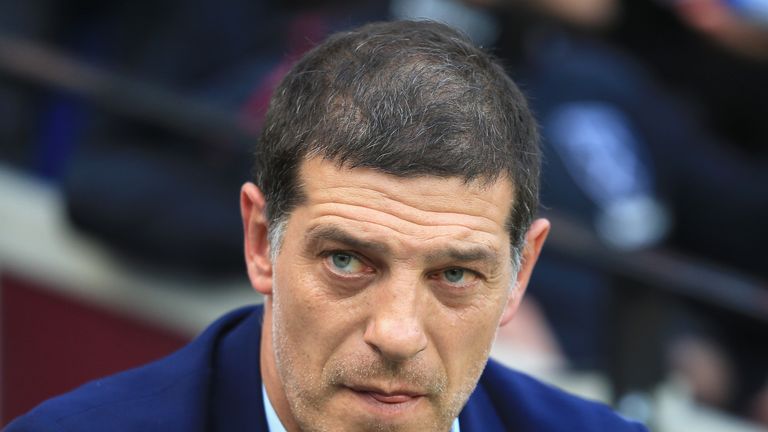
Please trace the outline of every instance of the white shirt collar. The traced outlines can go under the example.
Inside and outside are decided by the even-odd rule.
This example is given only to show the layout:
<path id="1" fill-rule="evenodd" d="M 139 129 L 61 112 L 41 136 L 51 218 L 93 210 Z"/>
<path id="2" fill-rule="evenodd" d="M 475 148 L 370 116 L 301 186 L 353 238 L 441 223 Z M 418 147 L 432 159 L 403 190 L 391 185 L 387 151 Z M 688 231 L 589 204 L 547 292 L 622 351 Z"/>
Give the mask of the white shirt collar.
<path id="1" fill-rule="evenodd" d="M 269 432 L 287 432 L 276 413 L 269 399 L 264 385 L 262 385 L 262 391 L 264 407 Z M 460 432 L 459 421 L 457 417 L 453 423 L 450 432 Z"/>
<path id="2" fill-rule="evenodd" d="M 262 385 L 262 392 L 263 396 L 264 406 L 268 428 L 269 432 L 286 432 L 286 430 L 281 422 L 274 409 L 269 399 L 264 385 Z"/>

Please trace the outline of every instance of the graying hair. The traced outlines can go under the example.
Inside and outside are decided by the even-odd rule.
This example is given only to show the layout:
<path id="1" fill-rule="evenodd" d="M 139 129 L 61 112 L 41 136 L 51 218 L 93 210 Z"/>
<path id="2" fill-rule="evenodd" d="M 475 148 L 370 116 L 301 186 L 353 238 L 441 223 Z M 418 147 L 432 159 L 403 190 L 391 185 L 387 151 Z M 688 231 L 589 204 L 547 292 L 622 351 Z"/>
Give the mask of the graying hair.
<path id="1" fill-rule="evenodd" d="M 284 216 L 269 224 L 268 231 L 269 253 L 270 259 L 273 265 L 275 264 L 281 248 L 288 219 L 286 214 Z"/>

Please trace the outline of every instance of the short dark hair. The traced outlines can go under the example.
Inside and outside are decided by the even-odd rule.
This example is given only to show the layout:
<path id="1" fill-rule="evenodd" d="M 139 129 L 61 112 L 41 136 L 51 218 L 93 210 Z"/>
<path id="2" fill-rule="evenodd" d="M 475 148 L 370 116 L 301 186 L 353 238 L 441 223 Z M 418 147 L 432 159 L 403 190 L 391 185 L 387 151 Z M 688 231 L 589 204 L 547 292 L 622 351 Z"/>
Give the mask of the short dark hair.
<path id="1" fill-rule="evenodd" d="M 473 45 L 466 36 L 443 24 L 429 21 L 397 21 L 368 24 L 354 30 L 335 34 L 304 56 L 285 77 L 273 95 L 256 152 L 255 181 L 265 196 L 270 230 L 305 199 L 296 178 L 302 161 L 317 156 L 337 162 L 340 166 L 372 168 L 391 175 L 406 177 L 422 176 L 461 177 L 467 182 L 478 180 L 490 183 L 505 176 L 511 181 L 514 191 L 514 202 L 507 223 L 513 250 L 517 256 L 537 208 L 540 158 L 538 128 L 524 97 L 502 67 L 491 55 Z"/>

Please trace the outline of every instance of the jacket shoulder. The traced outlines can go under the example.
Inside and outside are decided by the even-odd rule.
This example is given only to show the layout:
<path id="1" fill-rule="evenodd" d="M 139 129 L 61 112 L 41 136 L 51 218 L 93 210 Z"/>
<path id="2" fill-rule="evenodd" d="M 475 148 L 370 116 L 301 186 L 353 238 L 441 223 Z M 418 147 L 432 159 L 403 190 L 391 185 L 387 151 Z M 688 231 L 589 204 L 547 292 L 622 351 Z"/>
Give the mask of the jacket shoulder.
<path id="1" fill-rule="evenodd" d="M 493 360 L 490 360 L 479 382 L 477 391 L 482 393 L 486 403 L 492 406 L 480 409 L 492 409 L 506 427 L 510 430 L 551 432 L 570 431 L 590 431 L 643 432 L 647 430 L 642 424 L 623 418 L 606 405 L 598 402 L 587 400 L 565 392 L 553 386 L 546 384 L 527 375 L 508 368 Z"/>
<path id="2" fill-rule="evenodd" d="M 234 311 L 219 319 L 188 345 L 166 357 L 143 366 L 90 382 L 70 392 L 46 401 L 8 425 L 6 432 L 65 431 L 151 431 L 182 430 L 189 431 L 204 430 L 206 423 L 206 406 L 208 398 L 209 376 L 212 370 L 216 345 L 222 335 L 253 312 L 253 307 Z"/>

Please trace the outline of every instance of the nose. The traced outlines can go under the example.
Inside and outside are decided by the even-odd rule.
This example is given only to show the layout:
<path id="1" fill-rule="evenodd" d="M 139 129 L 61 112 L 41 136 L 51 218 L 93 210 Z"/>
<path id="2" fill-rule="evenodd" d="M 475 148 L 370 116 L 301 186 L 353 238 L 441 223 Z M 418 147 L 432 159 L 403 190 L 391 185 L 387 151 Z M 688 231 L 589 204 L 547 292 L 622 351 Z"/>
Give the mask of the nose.
<path id="1" fill-rule="evenodd" d="M 400 283 L 398 288 L 388 287 L 382 287 L 372 308 L 371 316 L 365 330 L 364 337 L 365 342 L 386 359 L 395 362 L 402 362 L 414 357 L 426 349 L 428 339 L 423 326 L 424 316 L 419 307 L 418 284 Z"/>

